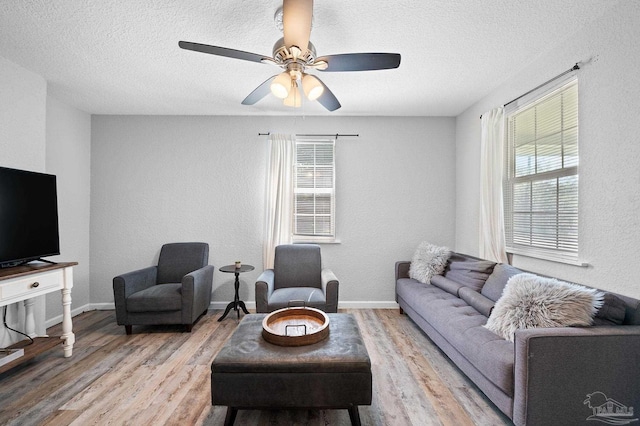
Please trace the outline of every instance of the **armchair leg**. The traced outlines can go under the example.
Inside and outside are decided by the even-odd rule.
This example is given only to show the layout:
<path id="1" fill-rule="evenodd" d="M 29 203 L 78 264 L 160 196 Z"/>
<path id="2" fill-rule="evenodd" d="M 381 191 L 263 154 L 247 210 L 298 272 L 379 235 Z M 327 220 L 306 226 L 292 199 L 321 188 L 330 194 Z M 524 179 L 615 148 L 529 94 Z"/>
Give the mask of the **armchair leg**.
<path id="1" fill-rule="evenodd" d="M 193 324 L 185 324 L 185 331 L 189 333 L 191 333 L 193 326 Z"/>
<path id="2" fill-rule="evenodd" d="M 125 325 L 125 329 L 126 335 L 131 335 L 132 333 L 132 325 Z"/>

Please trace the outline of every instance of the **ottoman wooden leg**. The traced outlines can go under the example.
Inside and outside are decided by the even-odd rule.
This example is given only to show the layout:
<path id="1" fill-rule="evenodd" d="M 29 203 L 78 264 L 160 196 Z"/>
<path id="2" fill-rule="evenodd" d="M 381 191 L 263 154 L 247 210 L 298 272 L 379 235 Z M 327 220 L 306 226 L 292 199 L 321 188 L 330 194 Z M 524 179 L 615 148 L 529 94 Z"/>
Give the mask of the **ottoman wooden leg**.
<path id="1" fill-rule="evenodd" d="M 227 409 L 224 425 L 227 426 L 231 426 L 234 424 L 238 410 L 239 409 L 229 406 Z"/>
<path id="2" fill-rule="evenodd" d="M 351 422 L 352 426 L 361 426 L 361 424 L 358 407 L 357 405 L 353 406 L 348 409 Z"/>

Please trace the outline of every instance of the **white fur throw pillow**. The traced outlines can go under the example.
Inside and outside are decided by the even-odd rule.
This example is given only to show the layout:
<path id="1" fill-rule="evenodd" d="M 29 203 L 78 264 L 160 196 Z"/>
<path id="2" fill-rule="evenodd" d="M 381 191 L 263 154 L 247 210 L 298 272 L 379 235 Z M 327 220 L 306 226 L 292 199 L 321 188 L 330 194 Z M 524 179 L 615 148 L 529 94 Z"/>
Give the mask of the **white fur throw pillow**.
<path id="1" fill-rule="evenodd" d="M 433 245 L 425 241 L 419 245 L 415 252 L 410 265 L 409 273 L 409 277 L 426 284 L 430 283 L 431 277 L 441 274 L 445 270 L 451 251 L 447 248 Z"/>
<path id="2" fill-rule="evenodd" d="M 510 278 L 504 288 L 502 295 L 495 305 L 485 327 L 507 340 L 513 341 L 516 329 L 525 328 L 550 327 L 591 326 L 594 316 L 603 303 L 604 294 L 594 289 L 549 278 L 544 278 L 533 274 L 523 273 Z"/>

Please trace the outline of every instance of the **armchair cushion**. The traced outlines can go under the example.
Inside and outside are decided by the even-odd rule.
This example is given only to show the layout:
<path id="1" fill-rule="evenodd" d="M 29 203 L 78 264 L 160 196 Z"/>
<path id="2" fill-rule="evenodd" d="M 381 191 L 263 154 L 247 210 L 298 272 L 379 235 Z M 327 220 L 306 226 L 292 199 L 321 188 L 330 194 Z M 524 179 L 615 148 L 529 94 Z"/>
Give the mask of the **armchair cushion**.
<path id="1" fill-rule="evenodd" d="M 128 312 L 150 312 L 173 311 L 179 311 L 182 307 L 182 284 L 178 283 L 158 284 L 141 291 L 135 293 L 126 299 L 126 304 Z"/>
<path id="2" fill-rule="evenodd" d="M 274 290 L 269 300 L 269 307 L 274 310 L 284 308 L 288 306 L 289 302 L 294 301 L 304 301 L 306 307 L 315 307 L 319 306 L 324 307 L 325 303 L 326 303 L 325 296 L 322 290 L 314 287 L 288 287 Z"/>

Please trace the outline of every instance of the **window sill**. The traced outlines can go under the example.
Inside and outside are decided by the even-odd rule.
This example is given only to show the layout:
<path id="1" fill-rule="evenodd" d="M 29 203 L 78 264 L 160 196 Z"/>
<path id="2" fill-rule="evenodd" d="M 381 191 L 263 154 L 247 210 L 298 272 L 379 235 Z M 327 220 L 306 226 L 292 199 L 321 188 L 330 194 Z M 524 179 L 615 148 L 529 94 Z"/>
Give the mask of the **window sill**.
<path id="1" fill-rule="evenodd" d="M 295 244 L 341 244 L 341 241 L 338 239 L 319 239 L 321 238 L 316 239 L 310 238 L 306 239 L 303 238 L 299 239 L 294 239 L 292 243 Z"/>
<path id="2" fill-rule="evenodd" d="M 558 263 L 562 263 L 582 267 L 588 267 L 590 264 L 581 260 L 577 257 L 570 256 L 549 252 L 542 251 L 528 250 L 513 248 L 507 248 L 506 250 L 508 254 L 512 254 L 544 260 Z"/>

